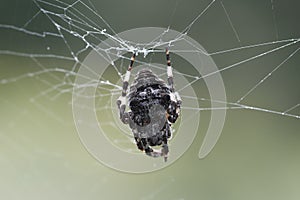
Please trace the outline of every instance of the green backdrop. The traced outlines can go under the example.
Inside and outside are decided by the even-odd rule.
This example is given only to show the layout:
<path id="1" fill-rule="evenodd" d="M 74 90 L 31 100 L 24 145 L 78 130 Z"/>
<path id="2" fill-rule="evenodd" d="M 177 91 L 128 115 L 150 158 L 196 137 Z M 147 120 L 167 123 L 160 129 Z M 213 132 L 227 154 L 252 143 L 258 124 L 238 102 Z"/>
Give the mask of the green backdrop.
<path id="1" fill-rule="evenodd" d="M 254 199 L 271 200 L 298 200 L 300 196 L 300 119 L 268 112 L 247 109 L 227 110 L 226 122 L 220 139 L 211 153 L 205 159 L 199 160 L 198 153 L 206 130 L 210 115 L 209 111 L 201 111 L 202 121 L 196 138 L 186 153 L 178 160 L 168 167 L 152 173 L 140 174 L 127 174 L 105 167 L 92 157 L 80 142 L 73 120 L 70 92 L 56 97 L 60 90 L 47 91 L 60 81 L 53 79 L 52 74 L 63 78 L 64 74 L 48 70 L 58 67 L 68 70 L 72 65 L 71 61 L 49 58 L 35 60 L 30 55 L 43 53 L 69 56 L 70 52 L 63 42 L 53 37 L 39 38 L 12 27 L 18 27 L 40 33 L 54 30 L 46 17 L 36 17 L 31 24 L 25 24 L 39 11 L 34 2 L 27 0 L 1 0 L 0 13 L 0 164 L 0 197 L 5 200 L 30 199 L 156 199 L 173 200 L 194 199 L 217 200 L 250 200 Z M 236 48 L 238 50 L 211 56 L 220 69 L 263 53 L 289 43 L 280 41 L 294 39 L 298 43 L 300 35 L 299 18 L 299 2 L 292 0 L 285 1 L 273 0 L 218 0 L 191 26 L 188 35 L 200 43 L 210 53 Z M 299 52 L 288 58 L 300 45 L 296 43 L 264 56 L 258 57 L 221 73 L 225 84 L 228 101 L 235 102 L 288 57 L 287 61 L 243 101 L 245 104 L 273 111 L 283 112 L 299 104 L 300 98 L 299 88 L 300 60 Z M 163 27 L 181 31 L 203 11 L 210 1 L 189 0 L 167 1 L 144 1 L 92 0 L 93 6 L 87 1 L 82 1 L 94 8 L 117 33 L 130 29 L 141 27 Z M 300 106 L 288 112 L 296 116 L 300 116 Z M 40 70 L 43 65 L 45 73 L 31 76 L 30 73 Z M 80 45 L 80 41 L 74 40 L 72 48 Z M 193 87 L 204 88 L 203 83 Z M 261 45 L 273 41 L 277 44 Z M 254 48 L 242 49 L 250 44 Z M 204 91 L 203 98 L 209 96 Z M 61 87 L 70 88 L 70 84 Z M 178 65 L 185 62 L 178 60 Z M 104 26 L 100 19 L 99 23 Z"/>

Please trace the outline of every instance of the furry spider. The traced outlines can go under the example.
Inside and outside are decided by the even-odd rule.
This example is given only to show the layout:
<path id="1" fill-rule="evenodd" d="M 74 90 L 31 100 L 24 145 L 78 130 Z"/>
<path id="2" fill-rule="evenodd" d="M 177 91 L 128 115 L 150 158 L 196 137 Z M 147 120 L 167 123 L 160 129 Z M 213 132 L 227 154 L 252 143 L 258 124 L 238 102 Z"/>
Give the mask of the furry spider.
<path id="1" fill-rule="evenodd" d="M 122 95 L 118 98 L 117 103 L 121 120 L 124 124 L 128 124 L 132 130 L 138 149 L 145 152 L 147 156 L 158 157 L 162 156 L 166 162 L 167 160 L 169 151 L 168 142 L 172 134 L 171 129 L 171 124 L 176 122 L 180 112 L 180 108 L 182 101 L 179 95 L 174 88 L 173 76 L 170 58 L 168 49 L 166 49 L 167 69 L 167 83 L 162 80 L 149 69 L 144 69 L 138 72 L 133 82 L 130 86 L 129 94 L 127 94 L 128 85 L 132 67 L 135 60 L 135 53 L 132 55 L 130 64 L 123 80 L 123 86 Z M 155 150 L 150 146 L 161 146 L 161 151 Z M 126 111 L 127 98 L 130 110 Z"/>

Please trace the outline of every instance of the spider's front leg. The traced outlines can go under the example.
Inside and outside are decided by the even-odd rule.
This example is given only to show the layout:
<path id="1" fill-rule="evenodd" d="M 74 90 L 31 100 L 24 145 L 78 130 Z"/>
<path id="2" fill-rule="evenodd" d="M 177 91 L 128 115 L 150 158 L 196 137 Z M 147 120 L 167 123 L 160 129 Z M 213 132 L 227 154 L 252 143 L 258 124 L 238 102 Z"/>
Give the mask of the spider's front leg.
<path id="1" fill-rule="evenodd" d="M 181 106 L 182 100 L 178 92 L 175 92 L 174 85 L 173 75 L 169 52 L 168 48 L 167 50 L 166 48 L 167 69 L 167 73 L 168 79 L 167 78 L 168 85 L 170 89 L 171 93 L 170 94 L 170 98 L 171 102 L 167 110 L 168 116 L 168 121 L 172 123 L 175 123 L 179 115 Z"/>
<path id="2" fill-rule="evenodd" d="M 124 110 L 126 110 L 127 98 L 127 91 L 129 83 L 130 76 L 132 67 L 135 60 L 135 54 L 134 52 L 131 58 L 130 64 L 126 72 L 125 77 L 123 81 L 123 85 L 122 92 L 121 96 L 119 97 L 117 101 L 117 105 L 119 110 L 120 116 L 121 121 L 125 124 L 127 124 L 129 123 L 130 115 L 129 113 Z"/>

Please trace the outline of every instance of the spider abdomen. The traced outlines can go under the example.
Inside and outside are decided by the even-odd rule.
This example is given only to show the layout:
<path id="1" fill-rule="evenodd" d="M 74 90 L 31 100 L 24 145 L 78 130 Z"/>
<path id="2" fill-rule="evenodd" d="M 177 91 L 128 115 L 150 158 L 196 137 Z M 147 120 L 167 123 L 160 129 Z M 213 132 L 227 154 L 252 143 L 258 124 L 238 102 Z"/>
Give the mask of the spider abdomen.
<path id="1" fill-rule="evenodd" d="M 152 71 L 147 69 L 142 69 L 144 70 L 139 71 L 135 78 L 134 82 L 130 87 L 130 92 L 128 96 L 129 102 L 129 106 L 132 112 L 132 118 L 135 123 L 139 126 L 143 126 L 147 125 L 151 122 L 151 118 L 157 117 L 163 111 L 165 112 L 168 107 L 170 103 L 170 99 L 169 95 L 170 91 L 165 82 L 157 77 Z M 152 113 L 148 113 L 152 109 Z M 156 116 L 148 116 L 152 114 Z M 162 115 L 165 116 L 165 114 Z"/>
<path id="2" fill-rule="evenodd" d="M 139 134 L 138 138 L 143 138 L 147 140 L 150 146 L 154 146 L 161 145 L 163 140 L 167 140 L 163 136 L 166 130 L 167 117 L 166 116 L 167 110 L 171 102 L 170 99 L 170 90 L 164 81 L 160 79 L 150 70 L 145 69 L 138 72 L 133 83 L 130 87 L 130 92 L 128 96 L 129 102 L 129 106 L 131 110 L 131 122 L 134 124 L 131 124 L 132 128 L 136 128 Z"/>

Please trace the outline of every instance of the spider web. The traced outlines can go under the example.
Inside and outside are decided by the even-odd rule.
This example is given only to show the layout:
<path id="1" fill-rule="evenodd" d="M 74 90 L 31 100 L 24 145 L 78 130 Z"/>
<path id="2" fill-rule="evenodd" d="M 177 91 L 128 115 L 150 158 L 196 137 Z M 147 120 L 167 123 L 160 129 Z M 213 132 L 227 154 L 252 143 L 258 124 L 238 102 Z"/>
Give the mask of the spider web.
<path id="1" fill-rule="evenodd" d="M 89 0 L 66 1 L 54 0 L 37 0 L 33 2 L 36 9 L 35 13 L 21 25 L 5 24 L 0 24 L 1 32 L 17 40 L 22 45 L 12 46 L 6 44 L 1 47 L 0 54 L 4 56 L 20 57 L 30 66 L 27 70 L 18 66 L 17 75 L 3 72 L 0 77 L 1 89 L 26 81 L 32 81 L 39 84 L 28 95 L 28 99 L 35 106 L 61 123 L 65 123 L 62 116 L 52 111 L 51 106 L 55 106 L 55 102 L 66 99 L 71 104 L 70 96 L 74 89 L 92 87 L 96 85 L 99 89 L 95 95 L 85 97 L 95 99 L 99 121 L 107 110 L 113 110 L 117 112 L 115 105 L 111 103 L 121 92 L 121 82 L 133 52 L 138 53 L 137 64 L 160 70 L 162 79 L 166 74 L 163 67 L 153 64 L 158 61 L 164 64 L 164 50 L 158 48 L 170 47 L 172 53 L 171 55 L 174 68 L 175 84 L 177 76 L 183 76 L 188 80 L 188 84 L 176 88 L 182 95 L 184 103 L 182 109 L 209 113 L 214 110 L 231 110 L 235 112 L 239 110 L 246 110 L 250 112 L 260 112 L 291 119 L 300 119 L 299 108 L 300 108 L 299 93 L 297 88 L 289 92 L 284 90 L 290 84 L 289 80 L 281 80 L 280 83 L 276 83 L 280 75 L 294 70 L 290 63 L 299 58 L 300 38 L 295 34 L 290 37 L 281 36 L 277 20 L 274 0 L 268 1 L 272 15 L 272 19 L 275 36 L 267 39 L 263 38 L 260 42 L 244 41 L 241 31 L 236 25 L 240 23 L 233 17 L 235 12 L 230 12 L 225 2 L 215 0 L 202 2 L 197 14 L 179 27 L 180 33 L 176 37 L 165 39 L 171 29 L 176 23 L 172 20 L 176 14 L 177 5 L 171 13 L 170 21 L 163 32 L 148 43 L 136 43 L 120 37 L 112 24 L 106 20 L 99 9 Z M 188 52 L 181 50 L 172 51 L 172 48 L 182 41 L 187 41 L 185 35 L 195 36 L 203 19 L 204 23 L 217 10 L 223 14 L 222 19 L 229 36 L 224 36 L 231 39 L 227 49 L 215 42 L 212 46 L 206 45 L 210 50 L 198 49 Z M 85 67 L 83 61 L 91 51 L 97 51 L 101 57 L 105 57 L 110 66 L 100 80 L 86 76 L 88 84 L 79 85 L 74 82 L 80 67 Z M 175 54 L 179 53 L 202 54 L 213 58 L 219 69 L 203 76 L 193 70 L 189 64 Z M 228 100 L 211 99 L 203 81 L 207 77 L 222 73 L 225 84 Z M 124 139 L 112 134 L 108 137 L 121 148 L 125 148 L 129 151 L 135 151 L 135 147 L 128 140 L 130 130 L 118 124 L 120 130 L 126 130 Z M 198 91 L 196 96 L 188 96 L 183 93 L 188 87 L 201 88 L 201 92 Z M 99 49 L 99 44 L 109 38 L 115 42 Z M 287 86 L 277 90 L 268 90 L 271 84 Z M 199 107 L 191 107 L 188 102 L 193 100 L 199 102 Z M 292 77 L 293 85 L 299 85 L 299 79 Z M 108 126 L 114 126 L 116 120 L 108 122 Z M 112 61 L 115 56 L 119 57 L 117 61 Z M 181 123 L 189 123 L 183 118 Z M 210 106 L 215 102 L 219 106 Z M 178 67 L 186 65 L 185 69 Z M 263 95 L 263 99 L 257 98 Z M 86 105 L 75 105 L 83 107 Z M 3 96 L 3 101 L 7 101 Z"/>

